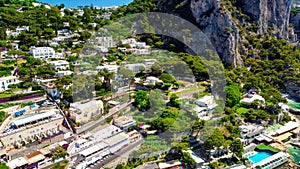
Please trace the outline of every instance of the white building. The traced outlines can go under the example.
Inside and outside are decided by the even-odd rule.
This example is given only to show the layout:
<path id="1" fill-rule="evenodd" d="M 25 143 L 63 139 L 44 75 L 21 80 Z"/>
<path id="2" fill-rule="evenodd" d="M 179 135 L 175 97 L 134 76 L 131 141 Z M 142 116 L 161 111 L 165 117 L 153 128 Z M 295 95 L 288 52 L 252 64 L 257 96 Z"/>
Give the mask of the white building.
<path id="1" fill-rule="evenodd" d="M 63 116 L 59 114 L 58 113 L 57 111 L 53 110 L 48 110 L 50 111 L 45 111 L 41 113 L 37 113 L 28 115 L 24 115 L 20 117 L 13 119 L 9 126 L 5 129 L 4 133 L 0 134 L 0 139 L 6 148 L 10 148 L 13 146 L 17 146 L 19 147 L 23 145 L 21 144 L 27 144 L 32 141 L 39 140 L 44 137 L 51 136 L 56 133 L 60 132 L 60 124 L 61 126 L 63 120 Z"/>
<path id="2" fill-rule="evenodd" d="M 25 167 L 28 163 L 26 159 L 24 157 L 21 157 L 17 158 L 8 162 L 6 165 L 10 168 L 12 169 L 21 168 L 25 168 Z"/>
<path id="3" fill-rule="evenodd" d="M 71 119 L 78 123 L 88 122 L 92 117 L 99 115 L 103 113 L 103 102 L 100 100 L 92 100 L 90 101 L 86 101 L 71 103 L 70 108 L 70 115 Z"/>
<path id="4" fill-rule="evenodd" d="M 135 125 L 136 125 L 136 121 L 132 118 L 126 116 L 122 116 L 120 117 L 119 117 L 115 119 L 114 118 L 114 122 L 113 124 L 118 127 L 120 127 L 123 131 L 127 131 L 128 129 L 129 128 Z"/>
<path id="5" fill-rule="evenodd" d="M 55 58 L 55 52 L 53 48 L 47 47 L 33 47 L 29 50 L 31 51 L 29 52 L 33 57 L 38 58 L 44 59 L 47 58 Z"/>
<path id="6" fill-rule="evenodd" d="M 24 31 L 29 31 L 30 29 L 30 27 L 28 26 L 23 26 L 19 27 L 19 25 L 16 29 L 16 32 L 19 34 Z"/>
<path id="7" fill-rule="evenodd" d="M 103 46 L 107 48 L 117 47 L 116 46 L 116 44 L 114 40 L 113 41 L 113 37 L 96 37 L 95 39 L 95 43 L 99 46 Z"/>
<path id="8" fill-rule="evenodd" d="M 158 78 L 153 76 L 148 76 L 150 77 L 147 77 L 144 83 L 144 85 L 146 85 L 150 84 L 155 85 L 161 83 L 163 83 L 163 81 L 159 79 Z"/>
<path id="9" fill-rule="evenodd" d="M 8 90 L 8 86 L 13 84 L 17 84 L 20 83 L 19 78 L 15 76 L 9 76 L 5 77 L 1 77 L 0 80 L 0 92 L 7 90 Z"/>
<path id="10" fill-rule="evenodd" d="M 49 63 L 53 65 L 55 70 L 58 71 L 65 70 L 69 69 L 69 62 L 65 60 L 59 60 L 55 61 L 50 61 Z"/>
<path id="11" fill-rule="evenodd" d="M 257 94 L 252 94 L 254 95 L 250 94 L 247 94 L 241 101 L 240 99 L 240 103 L 250 104 L 254 102 L 256 100 L 260 101 L 264 103 L 265 101 L 265 99 L 261 96 Z"/>
<path id="12" fill-rule="evenodd" d="M 56 73 L 57 74 L 55 75 L 60 77 L 69 75 L 73 74 L 73 71 L 68 70 L 66 71 L 59 71 Z"/>
<path id="13" fill-rule="evenodd" d="M 204 96 L 204 97 L 200 99 L 195 101 L 195 105 L 196 104 L 201 107 L 208 107 L 208 106 L 213 104 L 214 102 L 214 97 L 212 96 Z"/>
<path id="14" fill-rule="evenodd" d="M 122 132 L 118 134 L 104 140 L 106 141 L 103 141 L 109 145 L 109 149 L 111 153 L 115 153 L 122 148 L 128 145 L 129 143 L 130 145 L 130 140 L 128 135 L 123 132 Z"/>
<path id="15" fill-rule="evenodd" d="M 264 127 L 263 126 L 253 125 L 241 125 L 240 127 L 239 125 L 240 131 L 240 136 L 242 140 L 241 140 L 243 145 L 245 145 L 253 141 L 255 137 L 260 135 L 264 130 Z"/>
<path id="16" fill-rule="evenodd" d="M 272 169 L 277 167 L 289 161 L 288 156 L 289 158 L 289 155 L 283 152 L 279 152 L 274 155 L 263 160 L 253 165 L 255 166 L 252 167 L 256 168 L 263 169 Z"/>
<path id="17" fill-rule="evenodd" d="M 136 47 L 136 43 L 137 43 L 136 39 L 132 38 L 127 39 L 123 40 L 120 42 L 123 44 L 129 44 L 130 46 L 130 47 L 134 48 L 132 47 Z"/>
<path id="18" fill-rule="evenodd" d="M 97 70 L 102 71 L 106 70 L 106 71 L 110 72 L 114 72 L 116 75 L 118 72 L 118 70 L 120 66 L 114 65 L 106 65 L 102 66 L 98 66 L 97 69 Z"/>
<path id="19" fill-rule="evenodd" d="M 127 64 L 126 63 L 125 68 L 130 70 L 135 73 L 139 73 L 141 70 L 142 69 L 146 69 L 146 66 L 144 64 L 138 63 L 136 64 Z"/>

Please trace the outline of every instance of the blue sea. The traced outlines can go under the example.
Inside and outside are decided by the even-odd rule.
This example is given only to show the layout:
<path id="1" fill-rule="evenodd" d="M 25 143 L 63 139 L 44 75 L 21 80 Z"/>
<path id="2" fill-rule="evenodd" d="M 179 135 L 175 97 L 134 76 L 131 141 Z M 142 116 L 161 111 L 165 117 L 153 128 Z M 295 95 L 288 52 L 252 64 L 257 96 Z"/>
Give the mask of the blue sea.
<path id="1" fill-rule="evenodd" d="M 38 0 L 38 1 L 46 3 L 53 5 L 58 5 L 63 4 L 68 8 L 75 8 L 79 6 L 89 6 L 92 4 L 93 6 L 100 7 L 115 6 L 119 6 L 126 5 L 134 1 L 132 0 L 64 0 L 66 1 L 60 0 Z"/>

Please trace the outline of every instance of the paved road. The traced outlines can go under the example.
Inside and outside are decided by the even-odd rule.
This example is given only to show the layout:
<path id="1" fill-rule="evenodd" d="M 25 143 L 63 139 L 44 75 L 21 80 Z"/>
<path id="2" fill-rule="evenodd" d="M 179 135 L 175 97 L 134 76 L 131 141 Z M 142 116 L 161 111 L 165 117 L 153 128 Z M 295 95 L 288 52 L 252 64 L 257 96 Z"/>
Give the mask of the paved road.
<path id="1" fill-rule="evenodd" d="M 143 141 L 143 139 L 140 140 L 128 146 L 123 149 L 121 149 L 118 153 L 111 156 L 105 160 L 101 162 L 98 163 L 92 167 L 88 167 L 92 169 L 97 169 L 101 168 L 107 164 L 111 163 L 112 162 L 118 158 L 122 156 L 122 154 L 126 154 L 133 150 L 140 145 Z"/>

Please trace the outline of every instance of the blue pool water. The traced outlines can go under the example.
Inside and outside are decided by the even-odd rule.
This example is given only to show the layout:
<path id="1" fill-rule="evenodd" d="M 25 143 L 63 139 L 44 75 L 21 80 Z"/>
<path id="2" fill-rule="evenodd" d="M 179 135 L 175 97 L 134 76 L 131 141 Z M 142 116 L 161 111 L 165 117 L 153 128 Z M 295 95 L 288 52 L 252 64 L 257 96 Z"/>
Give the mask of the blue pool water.
<path id="1" fill-rule="evenodd" d="M 253 156 L 250 156 L 249 158 L 253 163 L 257 163 L 273 155 L 272 153 L 268 152 L 256 152 L 258 153 Z"/>

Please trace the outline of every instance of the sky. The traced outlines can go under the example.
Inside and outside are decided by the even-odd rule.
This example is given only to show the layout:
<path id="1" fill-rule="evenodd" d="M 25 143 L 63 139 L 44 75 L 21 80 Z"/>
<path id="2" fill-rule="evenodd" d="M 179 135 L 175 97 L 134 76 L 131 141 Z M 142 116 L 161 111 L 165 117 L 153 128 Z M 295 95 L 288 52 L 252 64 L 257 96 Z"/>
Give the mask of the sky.
<path id="1" fill-rule="evenodd" d="M 41 2 L 48 3 L 54 5 L 59 5 L 63 3 L 68 8 L 74 8 L 80 6 L 84 6 L 88 5 L 89 7 L 92 3 L 93 5 L 94 6 L 100 7 L 113 6 L 119 6 L 126 5 L 132 2 L 134 0 L 64 0 L 66 1 L 60 0 L 38 0 Z"/>

